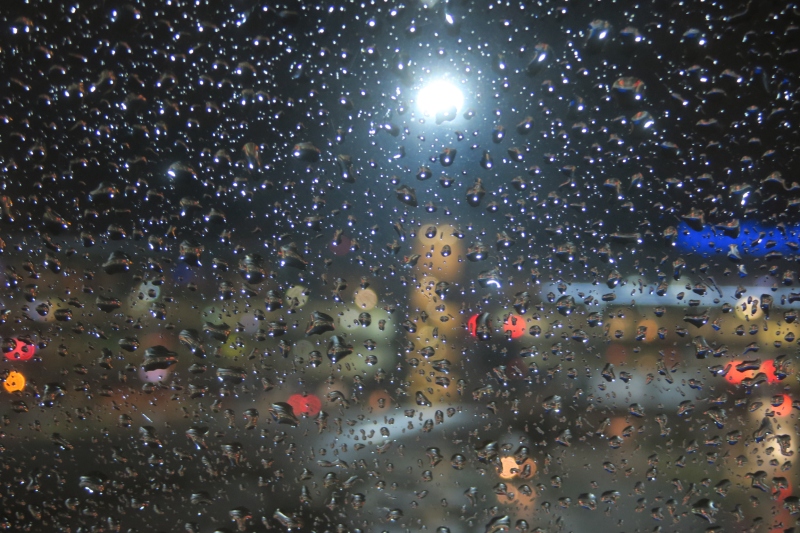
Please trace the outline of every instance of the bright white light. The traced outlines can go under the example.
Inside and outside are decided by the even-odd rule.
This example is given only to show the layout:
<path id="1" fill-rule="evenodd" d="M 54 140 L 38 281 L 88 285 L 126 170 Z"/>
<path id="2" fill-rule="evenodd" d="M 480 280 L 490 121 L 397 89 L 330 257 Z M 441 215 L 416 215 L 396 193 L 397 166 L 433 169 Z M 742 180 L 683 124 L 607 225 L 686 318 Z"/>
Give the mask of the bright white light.
<path id="1" fill-rule="evenodd" d="M 455 106 L 457 113 L 464 104 L 464 98 L 460 89 L 448 82 L 441 80 L 436 80 L 420 89 L 417 98 L 418 108 L 425 116 L 434 116 L 438 113 L 446 112 Z"/>

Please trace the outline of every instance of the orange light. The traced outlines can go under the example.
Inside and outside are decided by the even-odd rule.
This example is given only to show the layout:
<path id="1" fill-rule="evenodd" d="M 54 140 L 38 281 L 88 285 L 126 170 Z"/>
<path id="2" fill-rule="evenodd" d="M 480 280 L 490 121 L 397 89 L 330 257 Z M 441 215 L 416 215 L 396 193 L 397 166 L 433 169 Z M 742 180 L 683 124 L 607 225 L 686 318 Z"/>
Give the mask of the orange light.
<path id="1" fill-rule="evenodd" d="M 288 398 L 287 402 L 292 408 L 296 416 L 305 415 L 305 416 L 314 417 L 321 411 L 321 401 L 316 395 L 310 395 L 294 394 Z"/>
<path id="2" fill-rule="evenodd" d="M 15 371 L 11 371 L 4 382 L 4 387 L 9 393 L 23 390 L 26 384 L 26 380 L 23 374 L 19 372 Z"/>
<path id="3" fill-rule="evenodd" d="M 791 413 L 792 407 L 792 400 L 790 396 L 784 393 L 782 404 L 777 407 L 771 407 L 776 416 L 783 417 L 787 416 Z"/>
<path id="4" fill-rule="evenodd" d="M 377 390 L 379 391 L 374 391 L 370 394 L 368 402 L 370 407 L 373 409 L 384 409 L 389 406 L 391 406 L 391 397 L 385 391 Z"/>
<path id="5" fill-rule="evenodd" d="M 500 473 L 500 477 L 504 479 L 510 479 L 516 476 L 518 471 L 518 467 L 513 457 L 504 457 L 501 459 L 502 469 L 502 473 Z"/>
<path id="6" fill-rule="evenodd" d="M 536 463 L 529 459 L 527 459 L 520 465 L 517 464 L 515 459 L 509 456 L 501 458 L 502 472 L 499 474 L 502 479 L 511 479 L 519 476 L 526 465 L 529 465 L 531 470 L 531 477 L 535 474 L 537 470 Z"/>
<path id="7" fill-rule="evenodd" d="M 524 335 L 525 331 L 525 323 L 524 319 L 520 316 L 511 313 L 505 321 L 503 327 L 503 331 L 507 333 L 510 331 L 511 337 L 515 339 Z"/>
<path id="8" fill-rule="evenodd" d="M 649 319 L 641 320 L 637 325 L 636 339 L 644 342 L 651 342 L 656 339 L 656 335 L 658 328 L 658 323 L 653 320 Z M 646 328 L 641 334 L 639 328 Z M 640 335 L 644 335 L 644 338 L 640 339 Z"/>
<path id="9" fill-rule="evenodd" d="M 768 360 L 762 363 L 761 370 L 767 375 L 768 383 L 772 384 L 773 383 L 777 383 L 778 381 L 776 374 L 776 369 L 773 360 Z"/>
<path id="10" fill-rule="evenodd" d="M 732 361 L 730 369 L 724 378 L 729 382 L 735 384 L 740 384 L 745 378 L 750 377 L 754 372 L 750 371 L 741 372 L 735 369 L 742 361 Z"/>

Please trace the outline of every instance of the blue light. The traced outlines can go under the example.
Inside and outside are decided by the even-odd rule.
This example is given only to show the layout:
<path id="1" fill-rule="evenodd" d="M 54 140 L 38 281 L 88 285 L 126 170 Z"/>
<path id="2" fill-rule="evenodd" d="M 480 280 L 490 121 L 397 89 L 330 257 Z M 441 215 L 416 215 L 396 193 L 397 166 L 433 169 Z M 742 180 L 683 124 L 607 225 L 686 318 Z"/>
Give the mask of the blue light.
<path id="1" fill-rule="evenodd" d="M 709 225 L 705 225 L 701 231 L 695 231 L 683 222 L 677 227 L 677 235 L 674 246 L 682 251 L 699 253 L 705 257 L 716 255 L 724 256 L 728 251 L 731 244 L 737 245 L 743 257 L 762 257 L 770 253 L 780 252 L 785 256 L 792 256 L 798 252 L 788 245 L 797 242 L 797 236 L 800 231 L 800 225 L 788 225 L 784 228 L 779 228 L 762 224 L 752 221 L 740 221 L 740 234 L 736 238 L 725 235 L 721 229 L 715 229 Z M 767 247 L 767 242 L 774 243 L 774 246 Z M 766 235 L 759 240 L 762 231 Z"/>

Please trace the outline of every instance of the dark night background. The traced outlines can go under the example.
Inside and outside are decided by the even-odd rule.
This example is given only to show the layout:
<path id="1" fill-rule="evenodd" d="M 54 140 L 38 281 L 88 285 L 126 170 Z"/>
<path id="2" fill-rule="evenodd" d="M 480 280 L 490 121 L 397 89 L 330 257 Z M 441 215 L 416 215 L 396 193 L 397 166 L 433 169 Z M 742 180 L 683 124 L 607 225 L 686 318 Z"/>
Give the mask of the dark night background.
<path id="1" fill-rule="evenodd" d="M 0 295 L 2 348 L 1 527 L 14 531 L 438 531 L 791 531 L 797 519 L 797 337 L 800 186 L 797 182 L 799 6 L 784 2 L 346 2 L 326 4 L 144 0 L 137 2 L 6 2 L 0 9 L 0 263 L 6 281 Z M 443 80 L 462 95 L 440 94 L 446 105 L 425 115 L 419 93 Z"/>

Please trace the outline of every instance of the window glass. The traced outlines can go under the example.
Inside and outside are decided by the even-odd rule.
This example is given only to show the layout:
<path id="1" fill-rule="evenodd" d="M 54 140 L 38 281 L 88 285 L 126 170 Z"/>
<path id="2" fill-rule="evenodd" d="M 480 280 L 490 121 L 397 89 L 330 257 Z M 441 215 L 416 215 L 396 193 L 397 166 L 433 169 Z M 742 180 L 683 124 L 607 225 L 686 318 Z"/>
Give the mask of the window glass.
<path id="1" fill-rule="evenodd" d="M 16 531 L 356 532 L 791 531 L 798 519 L 797 433 L 800 188 L 798 184 L 798 5 L 784 2 L 540 1 L 421 0 L 308 3 L 246 0 L 20 1 L 0 9 L 0 279 L 1 528 Z"/>

